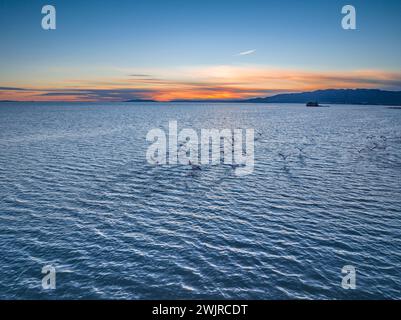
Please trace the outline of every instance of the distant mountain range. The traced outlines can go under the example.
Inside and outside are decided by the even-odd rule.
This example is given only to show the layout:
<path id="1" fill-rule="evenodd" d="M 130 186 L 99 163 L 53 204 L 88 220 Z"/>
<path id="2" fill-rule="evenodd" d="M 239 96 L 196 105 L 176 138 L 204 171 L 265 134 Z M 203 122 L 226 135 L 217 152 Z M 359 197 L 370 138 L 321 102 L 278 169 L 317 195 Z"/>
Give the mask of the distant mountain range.
<path id="1" fill-rule="evenodd" d="M 262 98 L 243 100 L 240 102 L 255 103 L 306 103 L 312 101 L 324 104 L 349 104 L 372 105 L 392 105 L 401 106 L 401 91 L 387 91 L 375 89 L 329 89 L 327 90 L 321 90 L 310 92 L 283 94 Z"/>
<path id="2" fill-rule="evenodd" d="M 296 93 L 280 94 L 272 96 L 242 100 L 237 100 L 201 99 L 193 100 L 189 99 L 173 100 L 173 103 L 191 102 L 210 103 L 298 103 L 317 102 L 321 104 L 347 104 L 372 105 L 401 106 L 401 91 L 388 91 L 376 89 L 329 89 L 325 90 L 320 90 L 309 92 Z M 128 102 L 158 102 L 154 100 L 148 100 L 136 99 L 127 101 Z"/>
<path id="3" fill-rule="evenodd" d="M 159 101 L 148 99 L 134 99 L 132 100 L 128 100 L 124 102 L 157 102 Z"/>

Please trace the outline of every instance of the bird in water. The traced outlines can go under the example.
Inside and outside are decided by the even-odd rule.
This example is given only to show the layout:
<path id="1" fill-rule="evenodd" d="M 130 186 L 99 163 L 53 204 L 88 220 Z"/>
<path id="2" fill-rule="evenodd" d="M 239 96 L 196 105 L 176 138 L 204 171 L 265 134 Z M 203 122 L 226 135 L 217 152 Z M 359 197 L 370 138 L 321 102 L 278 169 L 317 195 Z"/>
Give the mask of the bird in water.
<path id="1" fill-rule="evenodd" d="M 286 155 L 281 152 L 279 152 L 278 155 L 284 160 L 286 160 L 289 156 L 290 155 Z"/>
<path id="2" fill-rule="evenodd" d="M 202 170 L 200 166 L 201 165 L 195 164 L 193 164 L 190 160 L 188 164 L 191 166 L 192 170 Z"/>
<path id="3" fill-rule="evenodd" d="M 262 135 L 262 133 L 260 132 L 256 132 L 257 134 L 255 138 L 254 139 L 255 142 L 259 141 L 261 139 Z"/>

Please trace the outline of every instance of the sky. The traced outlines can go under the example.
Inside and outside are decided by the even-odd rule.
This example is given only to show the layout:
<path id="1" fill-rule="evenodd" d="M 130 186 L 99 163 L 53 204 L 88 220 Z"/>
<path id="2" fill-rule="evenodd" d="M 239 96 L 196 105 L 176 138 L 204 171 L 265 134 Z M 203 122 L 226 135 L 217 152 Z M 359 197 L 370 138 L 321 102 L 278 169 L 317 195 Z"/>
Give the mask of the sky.
<path id="1" fill-rule="evenodd" d="M 331 88 L 376 88 L 388 90 L 401 90 L 401 0 L 304 0 L 212 0 L 88 0 L 84 1 L 68 0 L 0 0 L 0 100 L 37 101 L 123 101 L 131 99 L 152 99 L 162 101 L 181 99 L 238 99 L 268 96 L 285 92 L 297 92 Z M 352 4 L 356 8 L 357 30 L 344 30 L 341 26 L 342 6 Z M 52 4 L 56 9 L 56 30 L 43 30 L 41 26 L 43 5 Z"/>

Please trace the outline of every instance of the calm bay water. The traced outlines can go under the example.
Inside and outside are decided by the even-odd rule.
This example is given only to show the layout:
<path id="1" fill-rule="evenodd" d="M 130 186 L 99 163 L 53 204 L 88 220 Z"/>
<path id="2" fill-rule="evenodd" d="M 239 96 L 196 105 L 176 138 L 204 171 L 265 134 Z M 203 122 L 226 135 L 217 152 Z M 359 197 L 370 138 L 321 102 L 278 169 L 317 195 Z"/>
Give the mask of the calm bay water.
<path id="1" fill-rule="evenodd" d="M 220 299 L 322 299 L 401 298 L 401 111 L 381 106 L 333 106 L 329 108 L 307 108 L 302 105 L 206 104 L 131 104 L 1 103 L 0 112 L 0 299 L 78 299 L 165 299 L 197 298 Z M 148 130 L 159 127 L 167 129 L 169 120 L 178 120 L 178 128 L 254 128 L 256 132 L 254 174 L 238 178 L 227 165 L 205 166 L 194 174 L 188 166 L 150 166 L 146 161 L 146 150 L 149 144 L 145 139 Z M 57 290 L 46 291 L 41 288 L 42 266 L 51 264 L 57 269 Z M 343 290 L 341 268 L 352 264 L 357 270 L 357 290 Z"/>

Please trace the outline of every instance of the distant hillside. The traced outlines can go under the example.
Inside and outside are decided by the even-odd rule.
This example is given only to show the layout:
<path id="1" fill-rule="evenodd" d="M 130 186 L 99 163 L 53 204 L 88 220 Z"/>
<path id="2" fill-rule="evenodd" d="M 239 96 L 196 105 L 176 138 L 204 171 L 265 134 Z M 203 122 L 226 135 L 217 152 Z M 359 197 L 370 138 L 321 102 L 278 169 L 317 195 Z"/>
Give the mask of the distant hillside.
<path id="1" fill-rule="evenodd" d="M 321 90 L 310 92 L 282 94 L 264 98 L 259 98 L 244 100 L 242 102 L 257 103 L 306 103 L 312 101 L 316 101 L 322 104 L 352 104 L 375 105 L 392 105 L 401 106 L 401 91 L 388 91 L 373 89 L 329 89 L 327 90 Z"/>

